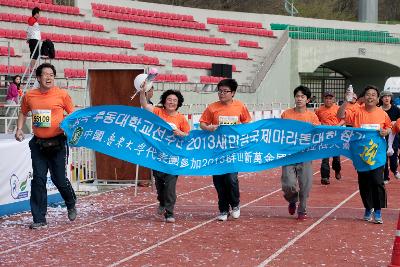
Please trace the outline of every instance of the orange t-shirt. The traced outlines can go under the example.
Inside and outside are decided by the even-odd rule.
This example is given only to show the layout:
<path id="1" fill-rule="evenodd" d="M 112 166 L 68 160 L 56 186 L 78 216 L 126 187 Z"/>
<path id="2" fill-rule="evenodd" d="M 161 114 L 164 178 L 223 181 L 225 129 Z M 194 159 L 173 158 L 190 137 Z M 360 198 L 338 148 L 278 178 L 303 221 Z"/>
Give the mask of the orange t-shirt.
<path id="1" fill-rule="evenodd" d="M 294 108 L 292 108 L 284 111 L 281 116 L 282 119 L 289 119 L 301 121 L 311 123 L 314 125 L 319 125 L 321 124 L 317 116 L 314 112 L 307 110 L 305 112 L 299 113 L 301 112 L 296 112 Z"/>
<path id="2" fill-rule="evenodd" d="M 335 104 L 332 105 L 332 106 L 328 108 L 324 106 L 319 107 L 315 112 L 321 124 L 326 125 L 338 125 L 340 121 L 341 120 L 337 118 L 337 112 L 339 108 L 339 106 Z"/>
<path id="3" fill-rule="evenodd" d="M 241 101 L 235 99 L 229 104 L 223 104 L 219 101 L 211 104 L 206 108 L 202 115 L 200 119 L 200 123 L 205 123 L 208 125 L 232 125 L 244 123 L 247 123 L 251 121 L 251 117 L 247 108 Z"/>
<path id="4" fill-rule="evenodd" d="M 21 112 L 26 116 L 31 110 L 32 114 L 32 122 L 34 135 L 40 138 L 50 138 L 64 133 L 59 126 L 61 122 L 65 117 L 64 112 L 65 111 L 69 114 L 73 112 L 74 108 L 72 101 L 66 90 L 63 90 L 57 87 L 54 87 L 44 93 L 40 92 L 39 89 L 33 89 L 29 91 L 23 96 L 21 106 Z"/>
<path id="5" fill-rule="evenodd" d="M 168 114 L 164 108 L 162 108 L 154 107 L 153 112 L 153 113 L 157 115 L 167 122 L 169 123 L 173 123 L 177 128 L 183 132 L 187 133 L 190 131 L 190 127 L 188 122 L 185 117 L 185 116 L 178 112 L 174 115 L 172 116 Z"/>
<path id="6" fill-rule="evenodd" d="M 375 130 L 392 128 L 391 120 L 385 111 L 380 108 L 376 107 L 373 111 L 368 111 L 364 108 L 366 107 L 362 107 L 354 112 L 349 111 L 351 110 L 346 110 L 346 116 L 345 118 L 346 122 L 350 122 L 353 127 L 363 128 L 376 129 Z"/>

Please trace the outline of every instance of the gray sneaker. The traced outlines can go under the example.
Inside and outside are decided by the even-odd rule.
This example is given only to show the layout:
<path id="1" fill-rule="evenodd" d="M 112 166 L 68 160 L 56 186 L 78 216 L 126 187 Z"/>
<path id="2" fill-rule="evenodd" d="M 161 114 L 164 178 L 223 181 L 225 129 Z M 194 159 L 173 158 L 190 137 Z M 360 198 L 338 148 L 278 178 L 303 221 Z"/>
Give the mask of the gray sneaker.
<path id="1" fill-rule="evenodd" d="M 76 219 L 77 215 L 77 210 L 75 206 L 74 208 L 68 209 L 68 218 L 70 221 L 74 221 Z"/>
<path id="2" fill-rule="evenodd" d="M 34 229 L 45 228 L 47 227 L 47 223 L 45 222 L 39 222 L 37 223 L 31 223 L 29 227 L 30 229 Z"/>

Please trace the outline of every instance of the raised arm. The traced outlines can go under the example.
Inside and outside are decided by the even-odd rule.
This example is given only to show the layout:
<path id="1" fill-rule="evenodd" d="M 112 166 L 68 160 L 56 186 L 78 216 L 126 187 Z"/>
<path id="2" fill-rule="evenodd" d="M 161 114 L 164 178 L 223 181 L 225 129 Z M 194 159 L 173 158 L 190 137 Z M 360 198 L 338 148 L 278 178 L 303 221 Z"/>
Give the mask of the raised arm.
<path id="1" fill-rule="evenodd" d="M 153 112 L 154 108 L 154 106 L 148 103 L 146 96 L 146 93 L 144 89 L 142 87 L 142 91 L 141 89 L 139 96 L 140 96 L 140 101 L 141 107 L 151 112 Z"/>

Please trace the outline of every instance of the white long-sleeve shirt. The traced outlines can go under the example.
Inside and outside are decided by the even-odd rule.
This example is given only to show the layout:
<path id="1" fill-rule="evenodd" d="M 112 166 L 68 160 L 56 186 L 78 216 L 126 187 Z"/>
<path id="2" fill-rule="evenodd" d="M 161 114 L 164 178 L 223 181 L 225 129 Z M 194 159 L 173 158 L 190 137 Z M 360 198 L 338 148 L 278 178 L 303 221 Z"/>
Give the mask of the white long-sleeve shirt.
<path id="1" fill-rule="evenodd" d="M 28 20 L 27 37 L 28 40 L 31 39 L 41 40 L 41 36 L 40 27 L 38 21 L 35 17 L 30 17 Z"/>

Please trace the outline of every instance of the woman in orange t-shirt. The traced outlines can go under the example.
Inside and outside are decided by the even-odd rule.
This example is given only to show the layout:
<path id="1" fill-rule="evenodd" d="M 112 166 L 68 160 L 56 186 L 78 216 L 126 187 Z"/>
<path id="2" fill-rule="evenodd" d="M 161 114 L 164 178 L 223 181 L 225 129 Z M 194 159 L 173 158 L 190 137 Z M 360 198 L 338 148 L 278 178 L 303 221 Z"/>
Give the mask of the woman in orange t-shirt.
<path id="1" fill-rule="evenodd" d="M 178 108 L 182 106 L 184 99 L 180 91 L 174 90 L 168 90 L 163 93 L 160 98 L 160 104 L 162 104 L 162 108 L 156 107 L 148 103 L 144 89 L 145 85 L 144 83 L 140 92 L 140 103 L 143 108 L 159 116 L 171 125 L 174 134 L 181 137 L 187 136 L 190 130 L 190 127 L 184 115 L 178 112 Z M 159 171 L 153 170 L 153 175 L 155 179 L 159 204 L 157 212 L 158 215 L 164 215 L 166 222 L 173 223 L 175 222 L 174 213 L 174 207 L 176 200 L 176 185 L 178 176 L 165 173 Z"/>

